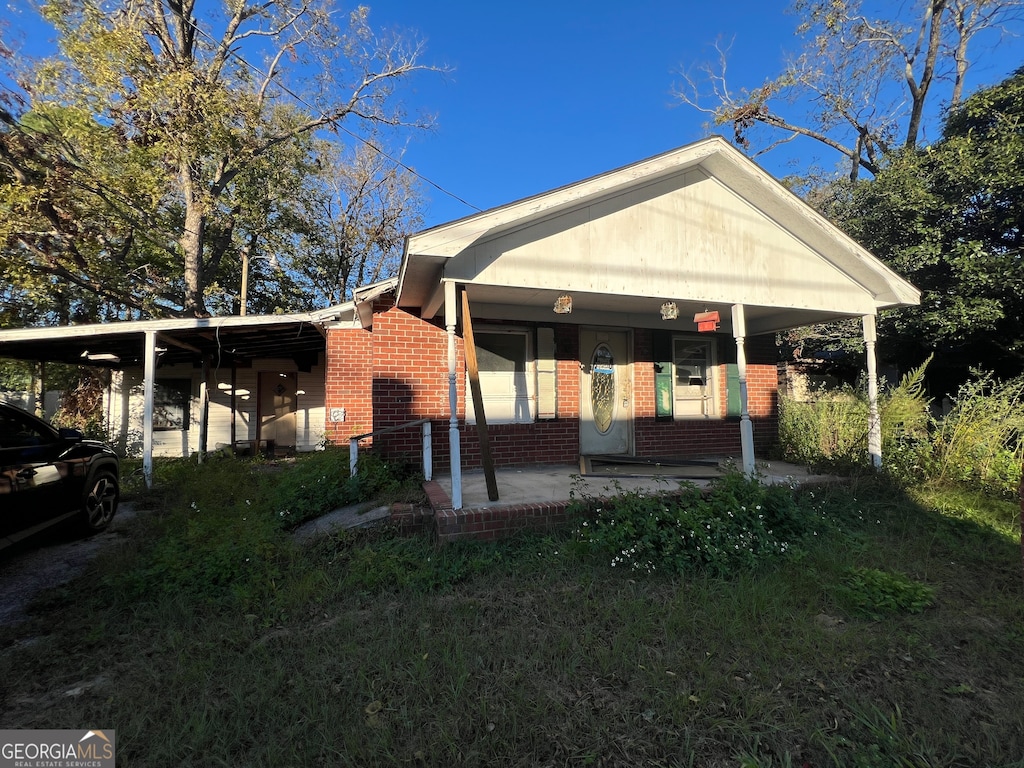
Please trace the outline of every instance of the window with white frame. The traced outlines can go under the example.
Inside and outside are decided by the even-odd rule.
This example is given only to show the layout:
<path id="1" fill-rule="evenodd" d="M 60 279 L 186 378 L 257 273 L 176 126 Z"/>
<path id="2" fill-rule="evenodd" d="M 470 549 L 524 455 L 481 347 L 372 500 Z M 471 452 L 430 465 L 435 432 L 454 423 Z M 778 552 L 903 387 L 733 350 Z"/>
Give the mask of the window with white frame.
<path id="1" fill-rule="evenodd" d="M 531 335 L 527 330 L 518 328 L 475 330 L 474 335 L 484 411 L 488 424 L 517 423 L 530 423 L 536 419 L 535 374 Z M 468 422 L 475 423 L 476 416 L 467 378 L 466 414 Z"/>
<path id="2" fill-rule="evenodd" d="M 673 367 L 673 413 L 676 418 L 708 418 L 718 416 L 718 381 L 715 338 L 674 336 L 672 341 Z"/>

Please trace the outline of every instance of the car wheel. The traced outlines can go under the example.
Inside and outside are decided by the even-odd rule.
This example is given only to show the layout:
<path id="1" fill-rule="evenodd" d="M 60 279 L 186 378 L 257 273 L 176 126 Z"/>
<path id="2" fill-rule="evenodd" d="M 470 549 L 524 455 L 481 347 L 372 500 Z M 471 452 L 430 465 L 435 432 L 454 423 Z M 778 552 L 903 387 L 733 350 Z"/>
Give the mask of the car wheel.
<path id="1" fill-rule="evenodd" d="M 116 511 L 119 499 L 119 486 L 117 478 L 113 473 L 106 471 L 100 471 L 88 482 L 82 506 L 82 523 L 87 533 L 95 533 L 104 530 L 110 522 Z"/>

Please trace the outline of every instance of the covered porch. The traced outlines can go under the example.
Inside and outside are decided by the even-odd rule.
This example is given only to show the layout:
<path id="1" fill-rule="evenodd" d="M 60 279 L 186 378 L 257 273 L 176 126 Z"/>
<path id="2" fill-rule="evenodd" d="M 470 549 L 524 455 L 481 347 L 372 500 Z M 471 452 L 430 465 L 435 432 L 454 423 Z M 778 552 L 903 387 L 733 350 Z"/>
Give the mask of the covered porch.
<path id="1" fill-rule="evenodd" d="M 448 403 L 452 507 L 467 506 L 462 472 L 466 438 L 489 476 L 488 443 L 496 430 L 504 441 L 515 423 L 540 454 L 565 455 L 548 449 L 561 439 L 579 455 L 610 454 L 636 456 L 716 454 L 735 440 L 738 464 L 747 475 L 755 473 L 757 440 L 763 444 L 777 410 L 774 334 L 799 326 L 855 317 L 862 322 L 870 413 L 868 428 L 871 462 L 881 466 L 881 437 L 877 406 L 876 317 L 881 310 L 917 303 L 919 292 L 718 136 L 605 174 L 420 233 L 408 239 L 395 306 L 443 327 L 447 337 Z M 488 501 L 501 496 L 492 476 Z"/>

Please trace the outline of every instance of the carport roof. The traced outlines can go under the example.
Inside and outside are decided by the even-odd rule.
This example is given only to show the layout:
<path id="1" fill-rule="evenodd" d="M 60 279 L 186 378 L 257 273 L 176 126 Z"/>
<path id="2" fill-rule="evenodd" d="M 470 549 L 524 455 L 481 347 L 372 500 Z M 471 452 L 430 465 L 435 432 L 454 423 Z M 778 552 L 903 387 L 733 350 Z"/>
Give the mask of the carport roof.
<path id="1" fill-rule="evenodd" d="M 16 359 L 89 365 L 120 369 L 143 366 L 145 334 L 155 332 L 160 364 L 192 362 L 209 356 L 216 360 L 242 362 L 260 358 L 294 359 L 301 364 L 325 349 L 324 324 L 353 318 L 353 304 L 349 302 L 316 312 L 263 316 L 168 319 L 54 327 L 37 327 L 0 331 L 0 356 Z"/>

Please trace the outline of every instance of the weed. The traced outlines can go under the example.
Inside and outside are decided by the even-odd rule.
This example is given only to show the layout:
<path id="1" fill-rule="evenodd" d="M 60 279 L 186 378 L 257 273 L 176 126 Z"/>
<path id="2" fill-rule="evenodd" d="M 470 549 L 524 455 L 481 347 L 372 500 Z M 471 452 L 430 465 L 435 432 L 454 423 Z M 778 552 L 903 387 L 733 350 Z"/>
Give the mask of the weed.
<path id="1" fill-rule="evenodd" d="M 663 572 L 671 574 L 704 572 L 718 576 L 755 568 L 769 561 L 797 552 L 800 540 L 810 533 L 810 518 L 798 504 L 791 488 L 779 485 L 767 485 L 734 471 L 717 479 L 705 493 L 692 484 L 681 484 L 677 493 L 649 495 L 639 491 L 621 492 L 609 500 L 587 499 L 577 502 L 577 512 L 583 517 L 576 529 L 576 539 L 584 548 L 601 554 L 613 566 L 646 573 Z"/>
<path id="2" fill-rule="evenodd" d="M 923 376 L 926 363 L 903 378 L 899 386 L 883 392 L 879 399 L 882 434 L 882 455 L 887 476 L 909 488 L 926 479 L 972 487 L 990 495 L 1012 498 L 1019 487 L 1024 459 L 1024 377 L 999 382 L 990 374 L 975 371 L 973 379 L 961 387 L 948 414 L 932 421 L 923 389 Z M 779 436 L 782 458 L 820 470 L 844 474 L 855 474 L 868 467 L 867 440 L 868 405 L 865 391 L 849 387 L 833 392 L 822 392 L 810 403 L 781 398 Z"/>
<path id="3" fill-rule="evenodd" d="M 904 613 L 920 613 L 933 603 L 935 592 L 933 588 L 915 581 L 901 574 L 863 567 L 851 567 L 846 570 L 842 583 L 834 588 L 834 593 L 844 607 L 853 614 L 879 620 L 886 616 Z"/>
<path id="4" fill-rule="evenodd" d="M 783 459 L 831 473 L 854 474 L 869 467 L 868 443 L 869 404 L 865 387 L 856 388 L 847 386 L 837 391 L 821 391 L 811 402 L 799 402 L 782 396 L 779 406 L 779 440 Z M 928 449 L 929 404 L 922 387 L 927 361 L 901 379 L 899 385 L 883 391 L 878 402 L 882 436 L 882 450 L 889 470 L 897 477 L 916 476 L 920 464 L 926 460 Z"/>
<path id="5" fill-rule="evenodd" d="M 309 519 L 338 508 L 371 498 L 379 500 L 412 499 L 419 495 L 417 489 L 421 478 L 407 465 L 386 461 L 372 452 L 361 452 L 355 477 L 349 475 L 349 456 L 347 448 L 329 448 L 302 457 L 293 470 L 279 475 L 269 502 L 284 528 L 292 528 Z"/>
<path id="6" fill-rule="evenodd" d="M 991 494 L 1013 497 L 1021 481 L 1021 467 L 1024 460 L 1024 377 L 1005 382 L 998 381 L 988 374 L 977 373 L 975 379 L 962 386 L 955 399 L 952 410 L 937 426 L 934 436 L 934 466 L 931 475 L 937 479 L 972 485 Z"/>
<path id="7" fill-rule="evenodd" d="M 904 722 L 903 714 L 900 707 L 896 706 L 888 713 L 874 704 L 864 705 L 855 702 L 851 707 L 851 730 L 857 734 L 856 739 L 843 737 L 827 745 L 828 752 L 836 765 L 854 768 L 877 768 L 881 766 L 896 768 L 930 768 L 934 766 L 951 764 L 936 755 L 913 734 Z"/>
<path id="8" fill-rule="evenodd" d="M 261 460 L 212 459 L 201 464 L 187 459 L 157 462 L 155 490 L 134 489 L 141 505 L 154 507 L 157 513 L 143 517 L 135 558 L 104 578 L 104 587 L 125 602 L 186 598 L 200 603 L 233 606 L 246 611 L 265 604 L 272 613 L 279 604 L 290 603 L 294 597 L 281 593 L 282 573 L 298 556 L 284 532 L 298 523 L 342 505 L 367 501 L 379 493 L 397 493 L 408 484 L 406 477 L 397 475 L 394 468 L 368 453 L 361 456 L 360 467 L 366 469 L 354 478 L 348 476 L 348 452 L 330 450 L 301 456 L 286 464 L 268 464 Z"/>

